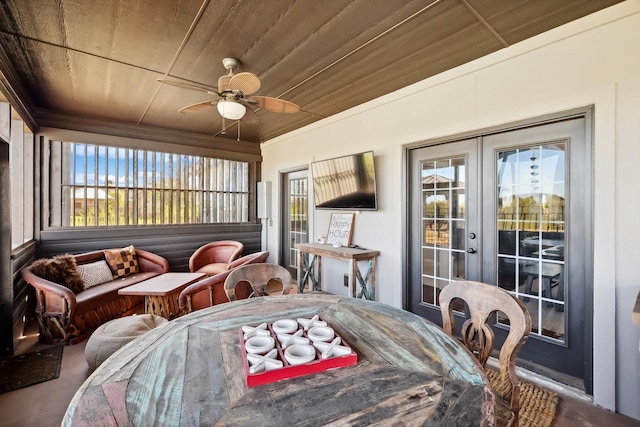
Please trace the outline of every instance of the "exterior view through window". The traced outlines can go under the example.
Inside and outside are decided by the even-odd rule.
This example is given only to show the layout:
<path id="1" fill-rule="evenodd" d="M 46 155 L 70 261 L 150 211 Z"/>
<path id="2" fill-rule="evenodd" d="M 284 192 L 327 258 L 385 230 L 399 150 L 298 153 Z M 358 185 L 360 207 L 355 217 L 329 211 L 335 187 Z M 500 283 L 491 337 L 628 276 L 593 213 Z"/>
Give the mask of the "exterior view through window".
<path id="1" fill-rule="evenodd" d="M 61 212 L 62 226 L 80 227 L 91 226 L 111 226 L 247 222 L 249 198 L 249 166 L 247 162 L 218 159 L 191 155 L 167 153 L 72 142 L 62 142 L 60 159 L 62 164 L 61 195 Z"/>

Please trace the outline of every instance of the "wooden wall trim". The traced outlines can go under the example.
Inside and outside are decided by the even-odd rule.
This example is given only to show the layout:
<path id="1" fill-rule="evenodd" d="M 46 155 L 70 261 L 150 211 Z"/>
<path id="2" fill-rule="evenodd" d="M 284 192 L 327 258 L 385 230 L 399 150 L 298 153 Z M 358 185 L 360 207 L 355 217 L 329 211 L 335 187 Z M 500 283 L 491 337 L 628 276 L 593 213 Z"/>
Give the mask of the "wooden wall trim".
<path id="1" fill-rule="evenodd" d="M 0 139 L 0 356 L 9 355 L 13 353 L 13 289 L 11 285 L 11 212 L 10 207 L 11 199 L 9 161 L 9 145 Z"/>
<path id="2" fill-rule="evenodd" d="M 34 117 L 32 108 L 33 102 L 21 82 L 13 66 L 11 61 L 3 48 L 0 45 L 0 89 L 13 107 L 31 130 L 37 133 L 38 129 L 38 125 Z"/>
<path id="3" fill-rule="evenodd" d="M 110 145 L 119 145 L 130 148 L 146 148 L 156 150 L 167 150 L 171 152 L 184 153 L 185 145 L 195 150 L 200 149 L 209 156 L 234 160 L 255 161 L 262 161 L 260 143 L 233 140 L 201 134 L 162 128 L 82 117 L 64 115 L 45 110 L 39 109 L 36 116 L 40 126 L 39 133 L 47 135 L 52 139 L 67 141 L 106 143 Z M 159 148 L 160 144 L 167 148 Z"/>

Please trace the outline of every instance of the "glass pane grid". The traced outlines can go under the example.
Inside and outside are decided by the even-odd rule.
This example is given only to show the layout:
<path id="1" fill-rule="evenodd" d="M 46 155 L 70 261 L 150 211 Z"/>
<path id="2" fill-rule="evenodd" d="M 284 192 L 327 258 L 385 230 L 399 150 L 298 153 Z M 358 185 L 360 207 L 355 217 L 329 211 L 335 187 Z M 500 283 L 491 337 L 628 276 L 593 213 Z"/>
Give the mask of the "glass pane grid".
<path id="1" fill-rule="evenodd" d="M 289 181 L 289 228 L 288 232 L 290 245 L 289 258 L 287 261 L 287 265 L 292 268 L 297 268 L 298 251 L 294 248 L 297 243 L 308 243 L 308 214 L 307 210 L 308 202 L 308 182 L 306 178 L 292 178 Z"/>
<path id="2" fill-rule="evenodd" d="M 464 239 L 466 227 L 465 210 L 465 158 L 460 156 L 455 158 L 425 161 L 421 164 L 422 196 L 423 200 L 421 216 L 423 225 L 422 258 L 422 302 L 431 305 L 437 305 L 440 290 L 453 280 L 463 280 L 465 276 L 465 262 L 466 256 Z"/>

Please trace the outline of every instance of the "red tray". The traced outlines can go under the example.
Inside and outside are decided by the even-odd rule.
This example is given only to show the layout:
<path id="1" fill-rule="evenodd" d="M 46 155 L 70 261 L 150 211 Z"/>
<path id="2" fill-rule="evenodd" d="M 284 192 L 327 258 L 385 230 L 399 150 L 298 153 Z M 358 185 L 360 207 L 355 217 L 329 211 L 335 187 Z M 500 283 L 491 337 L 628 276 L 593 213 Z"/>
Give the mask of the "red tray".
<path id="1" fill-rule="evenodd" d="M 239 332 L 240 340 L 241 353 L 243 360 L 243 365 L 246 381 L 248 387 L 253 387 L 287 379 L 299 377 L 325 371 L 331 369 L 357 365 L 357 355 L 345 340 L 336 332 L 335 337 L 341 337 L 341 345 L 347 347 L 351 350 L 350 354 L 321 359 L 319 350 L 314 346 L 316 353 L 316 359 L 305 364 L 297 365 L 290 365 L 284 357 L 284 351 L 272 328 L 272 324 L 268 323 L 267 327 L 270 334 L 275 340 L 278 357 L 279 360 L 283 362 L 283 368 L 256 373 L 249 373 L 249 364 L 244 343 L 244 334 L 241 327 Z M 302 336 L 307 337 L 306 331 L 304 331 Z"/>

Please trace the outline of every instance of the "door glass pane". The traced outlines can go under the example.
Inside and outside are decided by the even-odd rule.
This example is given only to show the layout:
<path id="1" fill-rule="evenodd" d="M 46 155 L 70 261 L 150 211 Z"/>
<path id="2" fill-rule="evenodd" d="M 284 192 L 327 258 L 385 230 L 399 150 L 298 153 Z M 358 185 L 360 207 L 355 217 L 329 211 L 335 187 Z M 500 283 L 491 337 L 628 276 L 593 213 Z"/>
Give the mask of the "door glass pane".
<path id="1" fill-rule="evenodd" d="M 290 268 L 296 269 L 298 257 L 297 251 L 294 246 L 299 243 L 306 243 L 309 241 L 308 234 L 308 214 L 307 210 L 308 202 L 308 181 L 306 176 L 298 178 L 289 177 L 288 185 L 288 197 L 289 203 L 288 212 L 289 216 L 288 227 L 288 233 L 289 249 L 287 253 L 286 265 Z"/>
<path id="2" fill-rule="evenodd" d="M 460 280 L 465 278 L 465 235 L 466 231 L 465 202 L 466 161 L 464 156 L 455 158 L 421 161 L 422 196 L 423 200 L 421 213 L 423 226 L 422 263 L 422 302 L 431 305 L 438 305 L 438 296 L 441 289 L 453 280 Z"/>
<path id="3" fill-rule="evenodd" d="M 564 271 L 565 235 L 565 200 L 566 194 L 565 169 L 565 143 L 555 143 L 543 145 L 534 145 L 497 153 L 497 249 L 497 268 L 498 286 L 512 293 L 522 301 L 529 311 L 532 321 L 532 334 L 560 341 L 565 341 L 565 318 L 564 311 L 565 289 Z M 503 317 L 499 316 L 497 321 L 504 323 Z"/>

